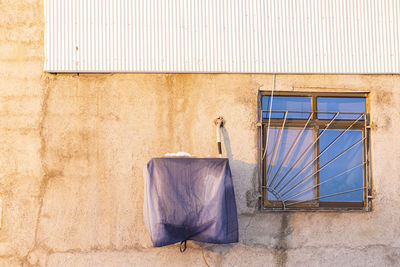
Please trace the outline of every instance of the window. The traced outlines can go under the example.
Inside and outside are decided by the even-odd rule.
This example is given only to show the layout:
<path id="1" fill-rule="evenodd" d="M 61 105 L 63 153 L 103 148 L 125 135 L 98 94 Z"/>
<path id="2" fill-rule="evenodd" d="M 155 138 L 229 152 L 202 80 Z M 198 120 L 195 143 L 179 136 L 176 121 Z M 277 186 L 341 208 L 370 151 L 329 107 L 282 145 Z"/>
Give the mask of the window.
<path id="1" fill-rule="evenodd" d="M 261 92 L 260 97 L 260 116 L 262 120 L 260 134 L 260 158 L 264 209 L 277 210 L 371 210 L 371 188 L 369 134 L 369 116 L 367 112 L 367 94 L 361 93 L 314 93 L 273 92 Z"/>

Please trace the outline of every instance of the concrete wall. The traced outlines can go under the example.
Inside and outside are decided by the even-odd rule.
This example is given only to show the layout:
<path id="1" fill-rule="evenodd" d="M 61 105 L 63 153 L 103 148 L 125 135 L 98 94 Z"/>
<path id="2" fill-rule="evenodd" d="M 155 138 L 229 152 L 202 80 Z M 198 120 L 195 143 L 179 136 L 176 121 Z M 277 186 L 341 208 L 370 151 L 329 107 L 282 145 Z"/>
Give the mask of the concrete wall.
<path id="1" fill-rule="evenodd" d="M 152 156 L 160 156 L 167 152 L 186 151 L 198 156 L 216 155 L 215 134 L 212 120 L 222 114 L 227 122 L 224 134 L 225 152 L 230 158 L 239 213 L 240 243 L 232 245 L 205 245 L 205 256 L 211 266 L 400 266 L 400 158 L 398 132 L 400 128 L 400 75 L 277 75 L 277 90 L 300 90 L 312 87 L 371 91 L 373 183 L 374 191 L 373 211 L 350 213 L 327 212 L 259 213 L 254 208 L 257 187 L 256 166 L 257 147 L 255 127 L 258 89 L 272 89 L 273 75 L 112 74 L 58 75 L 43 73 L 43 41 L 44 21 L 42 0 L 12 1 L 2 0 L 0 4 L 0 192 L 3 203 L 2 226 L 0 232 L 0 266 L 204 266 L 200 244 L 189 242 L 187 251 L 181 255 L 177 245 L 153 249 L 143 222 L 142 210 L 143 196 L 142 167 Z"/>

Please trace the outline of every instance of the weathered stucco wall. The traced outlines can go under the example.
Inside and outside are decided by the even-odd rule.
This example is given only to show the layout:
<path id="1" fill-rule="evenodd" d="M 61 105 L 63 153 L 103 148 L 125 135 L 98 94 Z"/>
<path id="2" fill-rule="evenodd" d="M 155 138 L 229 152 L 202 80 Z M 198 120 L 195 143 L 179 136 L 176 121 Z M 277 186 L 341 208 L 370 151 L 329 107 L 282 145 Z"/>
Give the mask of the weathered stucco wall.
<path id="1" fill-rule="evenodd" d="M 277 75 L 277 90 L 308 90 L 317 87 L 321 90 L 367 90 L 371 92 L 373 183 L 374 192 L 373 211 L 368 213 L 306 212 L 282 213 L 260 213 L 254 210 L 257 186 L 256 167 L 257 148 L 256 131 L 257 91 L 272 88 L 273 75 L 110 74 L 58 75 L 43 73 L 43 40 L 44 22 L 42 0 L 4 1 L 0 5 L 0 192 L 3 203 L 2 226 L 0 232 L 0 266 L 204 266 L 200 244 L 189 242 L 187 251 L 182 255 L 176 245 L 153 249 L 142 218 L 143 188 L 142 168 L 150 158 L 169 152 L 186 151 L 198 156 L 216 155 L 215 132 L 212 120 L 222 114 L 227 122 L 224 134 L 225 154 L 229 157 L 233 175 L 239 212 L 240 243 L 232 245 L 205 245 L 205 254 L 210 266 L 319 266 L 323 265 L 350 266 L 400 266 L 400 156 L 398 139 L 400 111 L 400 75 Z"/>

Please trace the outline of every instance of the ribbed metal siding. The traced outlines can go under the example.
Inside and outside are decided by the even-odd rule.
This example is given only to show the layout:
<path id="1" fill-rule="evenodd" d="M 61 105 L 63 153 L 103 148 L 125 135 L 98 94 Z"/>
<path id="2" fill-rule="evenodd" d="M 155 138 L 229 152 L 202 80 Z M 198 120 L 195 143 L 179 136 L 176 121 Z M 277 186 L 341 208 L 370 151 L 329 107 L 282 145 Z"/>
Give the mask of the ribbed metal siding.
<path id="1" fill-rule="evenodd" d="M 400 73 L 400 0 L 237 0 L 45 0 L 45 71 L 54 72 L 232 72 L 257 73 Z"/>

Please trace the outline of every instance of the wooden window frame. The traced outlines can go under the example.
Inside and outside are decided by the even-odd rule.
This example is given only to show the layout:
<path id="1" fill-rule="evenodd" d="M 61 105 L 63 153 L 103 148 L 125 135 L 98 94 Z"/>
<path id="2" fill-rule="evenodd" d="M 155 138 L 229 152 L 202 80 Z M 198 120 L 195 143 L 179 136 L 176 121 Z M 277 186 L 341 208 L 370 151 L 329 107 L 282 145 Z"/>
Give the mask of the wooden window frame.
<path id="1" fill-rule="evenodd" d="M 260 147 L 259 155 L 260 173 L 261 177 L 260 181 L 262 197 L 261 209 L 271 211 L 289 211 L 294 210 L 301 211 L 333 211 L 337 210 L 346 211 L 370 211 L 372 208 L 372 185 L 370 159 L 371 155 L 370 150 L 370 124 L 368 92 L 303 92 L 281 91 L 264 91 L 259 91 L 259 119 L 260 123 L 259 140 Z M 269 201 L 267 196 L 268 190 L 266 184 L 266 158 L 261 157 L 264 153 L 266 141 L 266 136 L 265 132 L 268 124 L 268 118 L 263 119 L 262 102 L 262 96 L 288 96 L 311 97 L 311 110 L 313 114 L 312 118 L 307 128 L 313 130 L 313 140 L 315 140 L 316 136 L 321 128 L 323 129 L 331 119 L 318 119 L 317 114 L 317 97 L 321 97 L 366 98 L 366 110 L 364 119 L 354 123 L 351 129 L 357 130 L 361 130 L 364 140 L 362 143 L 363 162 L 365 162 L 363 169 L 363 202 L 346 202 L 326 201 L 316 200 L 288 206 L 284 205 L 281 201 Z M 343 130 L 350 126 L 355 120 L 348 120 L 340 119 L 334 121 L 329 128 L 330 130 L 334 129 Z M 299 129 L 304 126 L 307 119 L 286 119 L 285 128 L 294 128 Z M 283 122 L 283 118 L 270 118 L 270 127 L 281 127 Z M 313 160 L 319 154 L 319 141 L 317 141 L 313 148 Z M 314 185 L 318 185 L 319 173 L 316 173 L 313 178 Z M 313 163 L 313 171 L 318 170 L 319 159 Z M 318 197 L 319 185 L 313 191 L 314 198 Z"/>

